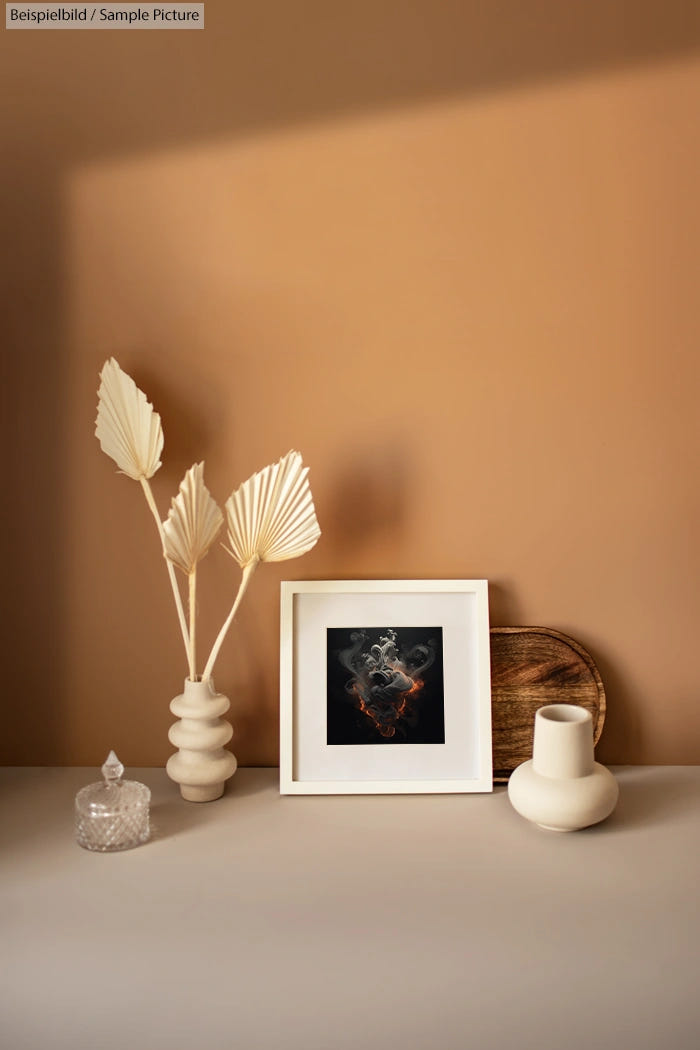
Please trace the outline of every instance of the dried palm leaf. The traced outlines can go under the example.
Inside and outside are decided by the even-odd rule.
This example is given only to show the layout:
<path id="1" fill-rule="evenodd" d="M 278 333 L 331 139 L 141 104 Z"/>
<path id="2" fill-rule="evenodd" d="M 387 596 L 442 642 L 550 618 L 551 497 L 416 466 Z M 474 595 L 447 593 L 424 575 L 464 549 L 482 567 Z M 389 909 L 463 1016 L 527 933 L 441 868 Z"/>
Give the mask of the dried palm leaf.
<path id="1" fill-rule="evenodd" d="M 165 557 L 165 539 L 162 524 L 149 481 L 161 465 L 160 457 L 164 442 L 160 417 L 130 376 L 122 370 L 115 359 L 111 358 L 104 364 L 100 376 L 101 381 L 98 393 L 98 410 L 95 433 L 104 452 L 115 461 L 123 473 L 140 482 L 148 505 L 156 523 Z M 183 639 L 188 656 L 190 651 L 189 636 L 181 597 L 178 588 L 173 565 L 165 558 Z"/>
<path id="2" fill-rule="evenodd" d="M 223 640 L 231 625 L 254 570 L 260 561 L 282 561 L 302 555 L 313 547 L 321 534 L 307 477 L 309 468 L 303 467 L 301 454 L 292 450 L 277 463 L 258 472 L 240 486 L 227 501 L 225 506 L 231 547 L 229 551 L 243 569 L 243 576 L 233 606 L 213 646 L 202 677 L 206 679 L 210 677 Z"/>
<path id="3" fill-rule="evenodd" d="M 115 358 L 110 358 L 103 367 L 98 395 L 99 401 L 95 432 L 103 451 L 115 461 L 122 472 L 135 480 L 150 479 L 161 465 L 160 457 L 163 447 L 163 436 L 160 417 L 130 376 L 122 371 Z"/>
<path id="4" fill-rule="evenodd" d="M 254 561 L 280 561 L 297 557 L 311 549 L 318 540 L 320 533 L 307 477 L 309 469 L 302 466 L 302 456 L 297 452 L 291 451 L 276 464 L 266 467 L 242 484 L 226 502 L 228 533 L 231 548 L 230 552 L 242 568 Z"/>
<path id="5" fill-rule="evenodd" d="M 204 463 L 198 463 L 189 469 L 180 485 L 178 496 L 173 499 L 169 516 L 163 524 L 166 556 L 187 576 L 193 573 L 198 562 L 208 551 L 223 523 L 223 514 L 205 486 L 203 478 Z"/>
<path id="6" fill-rule="evenodd" d="M 193 681 L 196 677 L 196 579 L 198 562 L 208 551 L 223 523 L 223 514 L 205 486 L 203 478 L 204 463 L 198 463 L 189 469 L 180 485 L 178 496 L 173 499 L 168 519 L 163 523 L 164 549 L 167 558 L 188 576 L 189 586 L 189 627 L 187 649 L 190 677 Z"/>

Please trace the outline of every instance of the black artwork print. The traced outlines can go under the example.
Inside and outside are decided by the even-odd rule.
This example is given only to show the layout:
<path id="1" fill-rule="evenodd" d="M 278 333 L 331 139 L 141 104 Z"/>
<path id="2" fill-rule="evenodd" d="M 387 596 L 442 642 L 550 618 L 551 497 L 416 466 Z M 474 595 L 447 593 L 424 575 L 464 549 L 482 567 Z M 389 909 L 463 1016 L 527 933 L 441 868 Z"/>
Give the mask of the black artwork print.
<path id="1" fill-rule="evenodd" d="M 328 745 L 387 744 L 441 744 L 445 743 L 442 628 L 435 627 L 387 628 L 327 628 L 327 741 Z"/>

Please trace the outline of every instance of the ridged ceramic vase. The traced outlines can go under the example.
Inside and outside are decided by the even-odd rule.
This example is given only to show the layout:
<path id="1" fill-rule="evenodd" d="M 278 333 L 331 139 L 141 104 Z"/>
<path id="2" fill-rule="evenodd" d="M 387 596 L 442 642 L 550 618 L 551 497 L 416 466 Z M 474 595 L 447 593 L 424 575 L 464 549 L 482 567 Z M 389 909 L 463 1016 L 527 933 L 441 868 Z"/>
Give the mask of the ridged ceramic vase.
<path id="1" fill-rule="evenodd" d="M 221 717 L 230 707 L 230 700 L 222 694 L 216 693 L 211 679 L 196 682 L 186 678 L 183 693 L 170 702 L 170 710 L 180 719 L 170 728 L 169 741 L 179 749 L 167 762 L 166 770 L 171 779 L 179 784 L 183 799 L 194 802 L 214 801 L 223 795 L 226 780 L 236 771 L 237 761 L 234 755 L 224 748 L 234 733 L 231 724 Z"/>
<path id="2" fill-rule="evenodd" d="M 535 715 L 533 758 L 516 768 L 508 782 L 508 794 L 513 807 L 525 818 L 545 829 L 560 831 L 573 831 L 598 823 L 611 814 L 617 802 L 619 791 L 615 778 L 605 767 L 594 761 L 593 728 L 591 712 L 579 705 L 556 704 L 540 708 Z"/>

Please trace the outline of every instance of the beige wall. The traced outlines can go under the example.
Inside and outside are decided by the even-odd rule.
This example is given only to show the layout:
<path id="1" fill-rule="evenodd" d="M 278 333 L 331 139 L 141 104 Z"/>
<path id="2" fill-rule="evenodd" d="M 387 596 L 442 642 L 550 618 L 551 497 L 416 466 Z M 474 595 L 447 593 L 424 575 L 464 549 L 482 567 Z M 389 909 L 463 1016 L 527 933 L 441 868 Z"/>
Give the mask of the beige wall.
<path id="1" fill-rule="evenodd" d="M 155 402 L 166 434 L 164 465 L 153 483 L 163 515 L 186 467 L 204 458 L 208 485 L 220 502 L 251 472 L 296 446 L 308 463 L 323 539 L 304 560 L 260 569 L 221 656 L 215 682 L 233 698 L 234 747 L 243 765 L 277 762 L 278 584 L 282 578 L 483 577 L 490 579 L 492 624 L 541 624 L 567 632 L 589 648 L 600 668 L 608 695 L 608 719 L 598 754 L 604 762 L 700 762 L 698 546 L 698 124 L 700 28 L 685 4 L 557 3 L 481 5 L 420 3 L 239 5 L 207 0 L 205 33 L 4 33 L 4 188 L 8 346 L 4 386 L 8 396 L 7 683 L 3 762 L 98 764 L 112 746 L 128 764 L 163 764 L 168 754 L 169 703 L 187 671 L 152 522 L 136 484 L 118 475 L 93 438 L 98 370 L 114 354 Z M 235 565 L 215 550 L 201 570 L 201 635 L 211 641 L 237 584 Z"/>

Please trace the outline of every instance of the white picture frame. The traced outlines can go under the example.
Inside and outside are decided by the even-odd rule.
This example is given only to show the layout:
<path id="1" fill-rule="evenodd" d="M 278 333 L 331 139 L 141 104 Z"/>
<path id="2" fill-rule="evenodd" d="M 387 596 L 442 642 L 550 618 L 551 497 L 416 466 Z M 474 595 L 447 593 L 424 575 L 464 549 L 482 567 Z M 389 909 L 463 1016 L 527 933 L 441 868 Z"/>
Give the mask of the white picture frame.
<path id="1" fill-rule="evenodd" d="M 491 710 L 488 587 L 487 580 L 328 580 L 324 581 L 284 581 L 281 586 L 280 731 L 280 794 L 342 794 L 492 792 Z"/>

